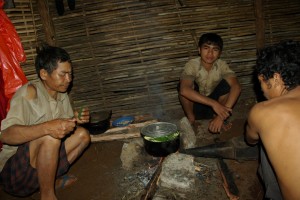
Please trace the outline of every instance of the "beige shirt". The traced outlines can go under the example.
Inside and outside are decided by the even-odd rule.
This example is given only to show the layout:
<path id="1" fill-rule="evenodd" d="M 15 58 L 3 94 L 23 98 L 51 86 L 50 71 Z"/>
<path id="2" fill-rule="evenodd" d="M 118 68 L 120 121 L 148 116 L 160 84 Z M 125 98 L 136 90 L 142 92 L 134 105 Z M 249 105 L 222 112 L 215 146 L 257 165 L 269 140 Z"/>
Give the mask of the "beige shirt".
<path id="1" fill-rule="evenodd" d="M 210 95 L 221 80 L 226 78 L 229 77 L 236 77 L 235 72 L 230 69 L 228 64 L 224 61 L 220 59 L 219 59 L 213 64 L 212 68 L 209 72 L 202 66 L 200 61 L 201 59 L 202 58 L 198 57 L 188 61 L 185 66 L 180 78 L 183 79 L 188 79 L 194 81 L 198 84 L 199 88 L 199 93 L 206 96 Z"/>
<path id="2" fill-rule="evenodd" d="M 10 105 L 10 109 L 5 119 L 2 120 L 1 127 L 1 131 L 13 125 L 33 125 L 38 124 L 55 119 L 62 118 L 72 118 L 74 115 L 67 93 L 58 93 L 57 100 L 53 99 L 47 92 L 42 82 L 40 80 L 36 82 L 30 82 L 19 88 L 11 100 Z M 3 145 L 3 149 L 0 153 L 0 171 L 3 167 L 8 158 L 9 158 L 17 151 L 17 146 Z M 32 100 L 28 100 L 25 98 L 27 94 L 27 88 L 29 84 L 33 84 L 37 90 L 37 98 Z"/>

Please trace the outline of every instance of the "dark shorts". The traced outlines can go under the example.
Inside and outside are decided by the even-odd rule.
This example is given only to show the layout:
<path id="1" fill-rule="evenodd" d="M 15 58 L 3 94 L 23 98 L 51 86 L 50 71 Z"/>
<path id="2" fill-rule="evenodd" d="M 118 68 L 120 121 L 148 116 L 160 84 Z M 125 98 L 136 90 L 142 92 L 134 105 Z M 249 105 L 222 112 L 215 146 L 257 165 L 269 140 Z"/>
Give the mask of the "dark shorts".
<path id="1" fill-rule="evenodd" d="M 205 119 L 212 119 L 214 114 L 214 113 L 213 109 L 209 106 L 202 104 L 198 103 L 194 103 L 193 110 L 195 117 L 196 120 Z M 227 82 L 226 80 L 222 79 L 220 83 L 218 84 L 214 90 L 208 97 L 212 99 L 217 100 L 222 96 L 229 93 L 230 91 L 230 86 Z M 195 87 L 195 90 L 199 91 L 197 87 Z"/>
<path id="2" fill-rule="evenodd" d="M 264 183 L 265 189 L 265 198 L 268 199 L 277 200 L 281 200 L 283 199 L 276 176 L 268 158 L 264 148 L 261 145 L 260 152 L 260 164 L 258 172 L 261 178 Z"/>
<path id="3" fill-rule="evenodd" d="M 0 184 L 4 189 L 7 192 L 15 196 L 27 196 L 33 193 L 39 189 L 39 185 L 37 173 L 37 170 L 30 165 L 29 143 L 26 143 L 18 147 L 16 154 L 11 157 L 6 163 L 3 169 L 0 174 Z M 59 177 L 66 173 L 68 170 L 70 165 L 67 159 L 67 157 L 64 142 L 62 142 L 60 149 L 60 153 L 58 167 L 57 171 L 56 176 Z"/>

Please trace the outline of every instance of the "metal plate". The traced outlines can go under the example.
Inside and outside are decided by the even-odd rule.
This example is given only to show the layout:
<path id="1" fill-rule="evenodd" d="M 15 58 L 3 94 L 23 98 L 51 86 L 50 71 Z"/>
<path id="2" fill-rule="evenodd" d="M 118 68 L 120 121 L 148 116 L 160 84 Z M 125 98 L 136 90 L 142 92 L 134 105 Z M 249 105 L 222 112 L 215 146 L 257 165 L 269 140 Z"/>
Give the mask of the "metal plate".
<path id="1" fill-rule="evenodd" d="M 112 125 L 115 127 L 122 127 L 127 126 L 133 122 L 134 121 L 134 117 L 132 116 L 125 116 L 120 118 L 119 118 L 112 122 Z"/>

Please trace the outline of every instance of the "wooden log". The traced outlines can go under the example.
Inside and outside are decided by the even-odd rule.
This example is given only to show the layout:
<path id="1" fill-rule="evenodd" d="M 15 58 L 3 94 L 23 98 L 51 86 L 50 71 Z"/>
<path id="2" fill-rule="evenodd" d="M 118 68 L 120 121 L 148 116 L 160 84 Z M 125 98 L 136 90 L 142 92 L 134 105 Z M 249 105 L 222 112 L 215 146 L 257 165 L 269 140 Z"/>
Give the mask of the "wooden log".
<path id="1" fill-rule="evenodd" d="M 140 129 L 146 125 L 157 122 L 156 118 L 155 120 L 151 120 L 140 123 L 132 124 L 128 126 L 124 127 L 118 127 L 109 129 L 105 132 L 102 134 L 95 135 L 91 135 L 91 142 L 101 142 L 118 140 L 134 138 L 140 137 Z"/>
<path id="2" fill-rule="evenodd" d="M 164 157 L 161 157 L 160 162 L 159 160 L 158 166 L 154 174 L 151 179 L 140 198 L 142 200 L 148 200 L 152 199 L 156 191 L 157 187 L 157 181 L 159 180 L 160 174 L 162 170 L 162 164 L 164 160 Z"/>
<path id="3" fill-rule="evenodd" d="M 218 159 L 218 166 L 221 176 L 223 180 L 223 187 L 226 193 L 230 200 L 239 200 L 239 191 L 236 184 L 235 185 L 234 179 L 231 172 L 229 170 L 227 164 L 222 160 L 224 159 Z"/>
<path id="4" fill-rule="evenodd" d="M 259 1 L 254 1 L 254 5 L 256 20 L 256 46 L 259 51 L 265 44 L 265 25 L 264 18 L 263 5 L 263 1 L 261 0 L 257 0 Z"/>
<path id="5" fill-rule="evenodd" d="M 141 136 L 140 134 L 140 130 L 136 130 L 132 133 L 123 133 L 119 134 L 105 135 L 100 135 L 100 137 L 93 135 L 91 135 L 91 142 L 93 143 L 98 142 L 102 142 L 118 140 L 129 139 L 133 138 L 137 138 Z"/>
<path id="6" fill-rule="evenodd" d="M 158 121 L 156 119 L 152 119 L 154 120 L 151 120 L 139 123 L 131 124 L 127 126 L 123 127 L 118 127 L 109 129 L 103 134 L 110 133 L 116 133 L 120 131 L 127 130 L 135 128 L 139 128 L 144 127 L 144 126 Z"/>
<path id="7" fill-rule="evenodd" d="M 46 1 L 47 0 L 37 0 L 38 10 L 40 14 L 42 23 L 43 23 L 43 26 L 47 43 L 50 45 L 51 45 L 55 46 L 56 44 L 55 36 L 55 32 L 53 24 L 52 19 L 49 12 L 48 11 L 48 5 Z"/>

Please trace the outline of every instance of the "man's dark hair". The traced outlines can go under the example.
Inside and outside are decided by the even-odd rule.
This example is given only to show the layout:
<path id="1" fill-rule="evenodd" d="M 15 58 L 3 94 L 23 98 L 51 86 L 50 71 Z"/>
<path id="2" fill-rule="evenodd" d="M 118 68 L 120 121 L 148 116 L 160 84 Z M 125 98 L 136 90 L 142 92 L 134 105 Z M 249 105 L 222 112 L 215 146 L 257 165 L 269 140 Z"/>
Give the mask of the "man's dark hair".
<path id="1" fill-rule="evenodd" d="M 256 71 L 258 75 L 262 75 L 266 81 L 274 76 L 274 72 L 280 74 L 288 91 L 294 88 L 299 85 L 300 79 L 300 43 L 296 41 L 288 40 L 290 41 L 284 41 L 277 44 L 266 47 L 259 51 L 256 64 Z"/>
<path id="2" fill-rule="evenodd" d="M 58 64 L 58 62 L 67 62 L 71 63 L 71 60 L 69 54 L 63 49 L 59 47 L 50 46 L 46 44 L 44 44 L 39 48 L 37 48 L 37 55 L 35 60 L 35 64 L 36 72 L 39 78 L 41 78 L 40 75 L 40 70 L 43 69 L 44 69 L 50 74 L 57 68 Z"/>
<path id="3" fill-rule="evenodd" d="M 217 34 L 213 33 L 206 33 L 202 35 L 199 39 L 199 41 L 198 46 L 200 47 L 204 44 L 215 45 L 219 47 L 222 52 L 223 48 L 223 41 L 221 37 Z"/>

